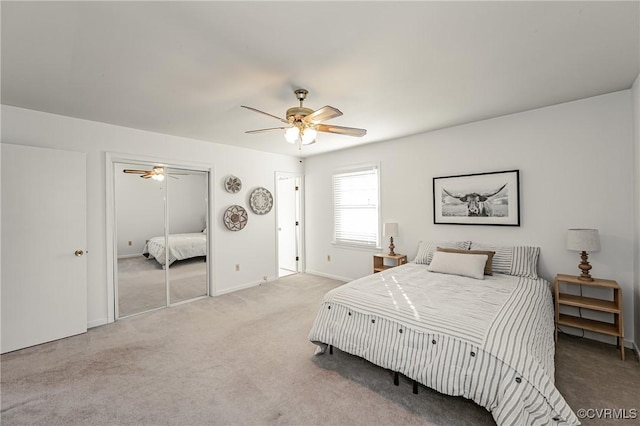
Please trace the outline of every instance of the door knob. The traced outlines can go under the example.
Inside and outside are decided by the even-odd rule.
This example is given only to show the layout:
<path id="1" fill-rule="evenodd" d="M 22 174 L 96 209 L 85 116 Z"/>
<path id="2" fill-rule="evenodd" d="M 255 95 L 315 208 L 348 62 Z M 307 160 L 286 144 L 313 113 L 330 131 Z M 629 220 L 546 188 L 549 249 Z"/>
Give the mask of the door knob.
<path id="1" fill-rule="evenodd" d="M 79 257 L 82 256 L 83 256 L 84 252 L 83 250 L 79 249 L 75 251 L 74 254 Z"/>

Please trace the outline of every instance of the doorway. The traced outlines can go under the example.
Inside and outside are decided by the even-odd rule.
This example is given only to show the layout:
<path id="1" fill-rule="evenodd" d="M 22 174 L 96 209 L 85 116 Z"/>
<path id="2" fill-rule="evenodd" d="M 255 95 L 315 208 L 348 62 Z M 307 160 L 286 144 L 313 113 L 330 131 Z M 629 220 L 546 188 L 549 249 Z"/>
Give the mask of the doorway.
<path id="1" fill-rule="evenodd" d="M 278 274 L 278 278 L 294 274 L 302 271 L 302 217 L 302 187 L 303 179 L 301 175 L 281 172 L 276 172 L 276 197 L 278 201 L 276 205 L 277 215 Z"/>
<path id="2" fill-rule="evenodd" d="M 212 294 L 210 251 L 210 190 L 211 170 L 194 165 L 170 164 L 154 160 L 112 158 L 108 157 L 108 166 L 111 173 L 111 196 L 107 199 L 111 206 L 112 217 L 113 289 L 113 320 L 204 298 Z"/>

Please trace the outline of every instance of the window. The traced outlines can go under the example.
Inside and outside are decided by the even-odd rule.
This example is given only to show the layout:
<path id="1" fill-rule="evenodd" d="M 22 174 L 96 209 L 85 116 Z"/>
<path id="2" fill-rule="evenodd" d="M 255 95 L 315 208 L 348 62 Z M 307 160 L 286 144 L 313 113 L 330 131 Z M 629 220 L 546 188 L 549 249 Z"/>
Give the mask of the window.
<path id="1" fill-rule="evenodd" d="M 334 239 L 334 243 L 340 244 L 374 248 L 379 247 L 379 168 L 375 165 L 368 165 L 337 172 L 333 174 Z"/>

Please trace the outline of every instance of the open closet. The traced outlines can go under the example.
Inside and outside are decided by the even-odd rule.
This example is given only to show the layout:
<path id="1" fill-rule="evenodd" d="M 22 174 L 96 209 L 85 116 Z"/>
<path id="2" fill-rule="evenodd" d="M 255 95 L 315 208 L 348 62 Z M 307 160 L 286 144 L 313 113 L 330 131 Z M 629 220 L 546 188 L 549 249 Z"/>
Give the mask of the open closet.
<path id="1" fill-rule="evenodd" d="M 209 195 L 209 172 L 140 162 L 115 162 L 113 171 L 114 183 L 114 244 L 116 252 L 114 278 L 115 284 L 115 318 L 121 318 L 209 296 L 208 239 Z"/>

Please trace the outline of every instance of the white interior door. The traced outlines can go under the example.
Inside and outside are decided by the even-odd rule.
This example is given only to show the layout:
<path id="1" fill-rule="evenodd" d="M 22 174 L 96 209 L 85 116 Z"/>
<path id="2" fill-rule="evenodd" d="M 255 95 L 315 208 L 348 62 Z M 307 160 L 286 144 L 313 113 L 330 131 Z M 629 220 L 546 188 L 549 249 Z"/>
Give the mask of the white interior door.
<path id="1" fill-rule="evenodd" d="M 278 253 L 279 269 L 278 276 L 285 276 L 292 273 L 298 272 L 298 241 L 297 232 L 299 221 L 297 206 L 297 177 L 281 175 L 277 177 L 277 203 L 278 243 Z"/>
<path id="2" fill-rule="evenodd" d="M 85 332 L 87 328 L 86 245 L 86 159 L 83 153 L 5 144 L 1 144 L 2 229 L 1 244 L 1 328 L 0 351 L 4 353 Z"/>

